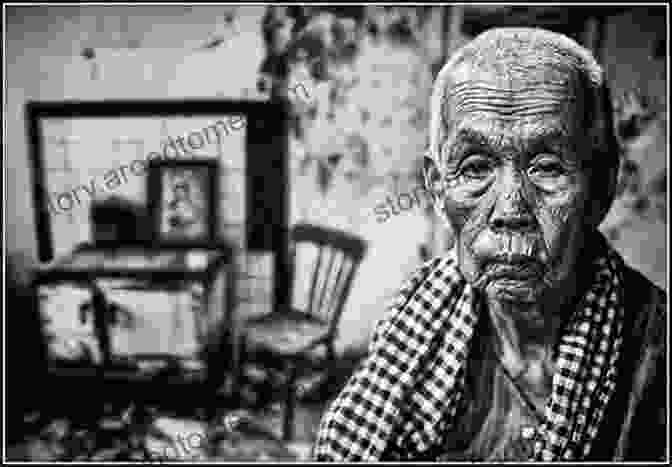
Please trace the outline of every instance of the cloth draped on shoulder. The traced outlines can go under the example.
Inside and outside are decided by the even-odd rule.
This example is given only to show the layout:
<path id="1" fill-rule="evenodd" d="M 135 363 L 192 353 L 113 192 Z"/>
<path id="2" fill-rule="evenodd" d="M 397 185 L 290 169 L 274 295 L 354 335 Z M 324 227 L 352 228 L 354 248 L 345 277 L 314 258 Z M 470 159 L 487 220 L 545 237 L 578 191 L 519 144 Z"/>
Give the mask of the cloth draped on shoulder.
<path id="1" fill-rule="evenodd" d="M 393 304 L 375 329 L 367 357 L 339 395 L 330 405 L 321 422 L 312 457 L 318 461 L 367 461 L 419 459 L 442 443 L 446 432 L 452 428 L 463 396 L 465 364 L 469 356 L 469 347 L 482 307 L 477 294 L 460 273 L 454 255 L 429 260 L 405 283 Z M 601 252 L 594 259 L 592 282 L 564 328 L 557 352 L 557 372 L 553 378 L 551 395 L 545 409 L 545 420 L 535 435 L 535 446 L 532 461 L 577 460 L 589 454 L 610 398 L 614 392 L 621 346 L 624 314 L 622 278 L 624 265 L 621 258 L 605 241 L 601 241 Z"/>

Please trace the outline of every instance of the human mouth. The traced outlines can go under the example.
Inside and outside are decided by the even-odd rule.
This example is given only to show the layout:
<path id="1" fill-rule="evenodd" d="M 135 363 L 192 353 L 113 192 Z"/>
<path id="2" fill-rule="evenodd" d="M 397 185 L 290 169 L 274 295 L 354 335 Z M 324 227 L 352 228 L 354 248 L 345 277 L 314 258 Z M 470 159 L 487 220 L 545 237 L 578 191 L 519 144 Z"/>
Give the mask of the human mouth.
<path id="1" fill-rule="evenodd" d="M 485 272 L 491 280 L 500 279 L 506 279 L 523 280 L 537 278 L 542 275 L 543 269 L 541 265 L 535 258 L 524 255 L 512 253 L 503 253 L 500 257 L 494 258 L 485 264 Z"/>
<path id="2" fill-rule="evenodd" d="M 525 235 L 517 233 L 510 233 L 499 238 L 499 245 L 501 249 L 488 255 L 484 265 L 486 273 L 490 279 L 510 278 L 523 280 L 542 276 L 543 271 L 542 256 L 540 254 L 540 238 L 536 236 Z"/>

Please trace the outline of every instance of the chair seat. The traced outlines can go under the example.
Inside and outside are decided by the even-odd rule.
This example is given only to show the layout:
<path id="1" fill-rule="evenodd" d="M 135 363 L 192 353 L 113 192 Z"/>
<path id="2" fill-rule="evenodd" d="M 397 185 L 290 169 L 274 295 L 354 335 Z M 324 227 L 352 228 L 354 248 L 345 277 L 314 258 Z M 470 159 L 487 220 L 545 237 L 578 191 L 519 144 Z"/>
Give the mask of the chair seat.
<path id="1" fill-rule="evenodd" d="M 245 330 L 247 347 L 253 349 L 266 349 L 282 356 L 296 356 L 310 349 L 327 338 L 329 330 L 329 325 L 297 311 L 292 311 L 288 313 L 275 313 L 264 316 L 247 323 Z"/>

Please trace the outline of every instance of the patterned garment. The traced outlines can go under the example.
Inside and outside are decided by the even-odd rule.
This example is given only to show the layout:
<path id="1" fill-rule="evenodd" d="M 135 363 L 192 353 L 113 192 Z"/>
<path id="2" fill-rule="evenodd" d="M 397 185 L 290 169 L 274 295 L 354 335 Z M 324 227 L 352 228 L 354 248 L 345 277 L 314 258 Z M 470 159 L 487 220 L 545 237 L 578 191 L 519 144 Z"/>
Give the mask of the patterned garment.
<path id="1" fill-rule="evenodd" d="M 459 272 L 454 255 L 428 261 L 406 283 L 386 316 L 376 327 L 370 347 L 370 354 L 333 403 L 322 420 L 313 454 L 316 461 L 371 461 L 395 459 L 423 459 L 444 442 L 444 434 L 453 428 L 461 402 L 467 356 L 477 358 L 469 353 L 469 345 L 482 309 L 482 301 Z M 592 284 L 567 324 L 558 346 L 557 371 L 553 378 L 552 393 L 545 410 L 545 420 L 535 435 L 536 441 L 532 460 L 548 461 L 580 459 L 589 454 L 609 400 L 615 389 L 617 366 L 621 348 L 624 311 L 622 292 L 622 259 L 601 237 L 604 253 L 596 257 Z"/>

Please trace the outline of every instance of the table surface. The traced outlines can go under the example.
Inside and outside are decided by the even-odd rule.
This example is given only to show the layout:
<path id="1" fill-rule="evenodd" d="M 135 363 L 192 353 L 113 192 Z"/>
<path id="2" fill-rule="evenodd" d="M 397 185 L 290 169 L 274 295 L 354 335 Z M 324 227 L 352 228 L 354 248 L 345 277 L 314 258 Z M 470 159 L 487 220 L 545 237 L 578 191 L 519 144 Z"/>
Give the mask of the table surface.
<path id="1" fill-rule="evenodd" d="M 84 279 L 94 276 L 115 277 L 133 277 L 142 276 L 153 279 L 190 277 L 208 274 L 226 261 L 229 256 L 226 250 L 216 247 L 211 249 L 201 248 L 188 249 L 166 248 L 148 248 L 128 247 L 111 250 L 85 246 L 77 249 L 70 254 L 60 258 L 49 264 L 40 266 L 37 271 L 39 278 Z"/>

